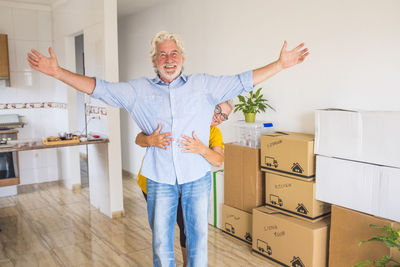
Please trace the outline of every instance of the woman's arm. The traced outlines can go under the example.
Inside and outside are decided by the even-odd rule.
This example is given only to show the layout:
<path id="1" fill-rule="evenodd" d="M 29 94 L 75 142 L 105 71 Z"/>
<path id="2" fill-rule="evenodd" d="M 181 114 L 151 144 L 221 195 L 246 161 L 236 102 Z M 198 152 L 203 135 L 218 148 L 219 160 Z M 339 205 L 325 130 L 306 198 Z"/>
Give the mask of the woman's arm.
<path id="1" fill-rule="evenodd" d="M 167 146 L 169 146 L 171 141 L 173 141 L 173 138 L 169 137 L 173 134 L 171 133 L 166 133 L 160 134 L 161 128 L 161 124 L 159 124 L 156 130 L 150 135 L 146 135 L 142 132 L 137 135 L 136 138 L 135 143 L 140 146 L 143 147 L 155 146 L 163 149 L 167 149 L 166 145 Z"/>
<path id="2" fill-rule="evenodd" d="M 187 136 L 183 136 L 184 140 L 180 140 L 180 144 L 179 147 L 184 148 L 183 152 L 188 153 L 197 153 L 201 155 L 212 165 L 216 167 L 221 167 L 223 162 L 224 162 L 224 155 L 222 147 L 218 146 L 215 146 L 211 148 L 211 149 L 202 143 L 198 138 L 195 133 L 194 131 L 193 134 L 193 138 L 191 138 Z"/>

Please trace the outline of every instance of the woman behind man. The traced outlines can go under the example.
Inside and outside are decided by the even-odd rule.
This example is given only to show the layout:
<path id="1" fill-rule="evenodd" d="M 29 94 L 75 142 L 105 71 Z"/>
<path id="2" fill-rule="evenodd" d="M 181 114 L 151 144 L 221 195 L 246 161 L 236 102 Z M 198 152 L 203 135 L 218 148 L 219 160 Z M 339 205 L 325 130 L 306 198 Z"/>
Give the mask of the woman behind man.
<path id="1" fill-rule="evenodd" d="M 222 135 L 220 131 L 216 126 L 220 124 L 227 119 L 232 110 L 232 105 L 227 101 L 226 101 L 216 105 L 212 119 L 210 129 L 209 145 L 208 147 L 199 140 L 194 131 L 192 134 L 192 138 L 187 136 L 182 136 L 183 139 L 179 141 L 180 145 L 184 152 L 189 153 L 197 153 L 201 155 L 213 166 L 220 167 L 224 161 L 224 148 Z M 142 132 L 137 135 L 135 143 L 142 147 L 155 146 L 166 150 L 167 148 L 173 140 L 171 137 L 172 133 L 166 133 L 160 134 L 161 128 L 160 124 L 157 129 L 150 135 L 146 135 Z M 177 214 L 177 221 L 180 231 L 180 243 L 182 251 L 183 261 L 183 266 L 187 266 L 186 236 L 184 226 L 182 207 L 180 198 L 179 198 Z M 138 184 L 141 189 L 147 202 L 147 181 L 146 177 L 142 176 L 139 170 L 138 179 Z"/>

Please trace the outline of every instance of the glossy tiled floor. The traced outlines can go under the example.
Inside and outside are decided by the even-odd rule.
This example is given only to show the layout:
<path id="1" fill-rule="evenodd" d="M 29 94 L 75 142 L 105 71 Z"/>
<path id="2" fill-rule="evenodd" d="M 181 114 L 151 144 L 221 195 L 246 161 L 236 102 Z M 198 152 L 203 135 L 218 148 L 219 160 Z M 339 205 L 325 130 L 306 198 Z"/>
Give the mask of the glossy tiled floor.
<path id="1" fill-rule="evenodd" d="M 151 233 L 148 225 L 144 199 L 134 179 L 124 178 L 124 197 L 125 217 L 112 220 L 90 206 L 87 186 L 79 193 L 71 192 L 57 182 L 47 183 L 20 187 L 18 196 L 0 198 L 0 226 L 2 230 L 0 234 L 0 266 L 99 266 L 152 266 Z M 252 255 L 248 246 L 223 235 L 221 231 L 209 226 L 209 266 L 272 266 Z M 175 242 L 177 266 L 182 266 L 178 235 Z"/>

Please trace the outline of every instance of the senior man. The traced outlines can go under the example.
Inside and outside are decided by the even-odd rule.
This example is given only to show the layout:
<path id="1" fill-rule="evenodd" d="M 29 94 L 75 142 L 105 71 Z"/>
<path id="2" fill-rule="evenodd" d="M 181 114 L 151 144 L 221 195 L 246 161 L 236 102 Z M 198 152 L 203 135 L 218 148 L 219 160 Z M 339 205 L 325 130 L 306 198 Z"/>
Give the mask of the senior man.
<path id="1" fill-rule="evenodd" d="M 87 77 L 70 72 L 60 67 L 53 50 L 49 48 L 50 57 L 46 57 L 32 49 L 28 56 L 28 60 L 32 68 L 55 78 L 110 105 L 126 109 L 145 134 L 151 134 L 161 124 L 164 131 L 172 133 L 173 142 L 170 149 L 165 150 L 155 147 L 147 148 L 141 171 L 142 175 L 148 178 L 148 217 L 153 236 L 153 266 L 175 266 L 174 251 L 174 231 L 179 195 L 181 199 L 187 238 L 188 266 L 207 266 L 207 239 L 208 225 L 207 221 L 211 181 L 210 176 L 210 164 L 199 154 L 182 152 L 178 141 L 183 135 L 188 136 L 195 132 L 201 142 L 207 143 L 209 139 L 210 119 L 213 114 L 215 105 L 241 94 L 252 90 L 255 85 L 269 78 L 282 70 L 303 62 L 309 53 L 307 48 L 303 48 L 303 43 L 288 52 L 286 40 L 281 50 L 279 59 L 263 67 L 232 76 L 214 76 L 206 74 L 198 74 L 186 75 L 182 73 L 185 54 L 181 39 L 177 35 L 163 31 L 156 34 L 151 41 L 152 46 L 150 56 L 157 76 L 152 79 L 144 77 L 127 82 L 111 83 L 97 78 Z"/>

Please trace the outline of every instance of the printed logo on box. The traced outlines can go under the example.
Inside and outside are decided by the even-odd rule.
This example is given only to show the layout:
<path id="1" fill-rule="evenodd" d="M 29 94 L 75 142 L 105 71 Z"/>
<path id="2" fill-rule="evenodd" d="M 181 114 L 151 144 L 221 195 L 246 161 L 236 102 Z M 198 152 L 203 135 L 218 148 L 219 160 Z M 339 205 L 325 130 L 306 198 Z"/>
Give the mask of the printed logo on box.
<path id="1" fill-rule="evenodd" d="M 305 267 L 305 266 L 299 257 L 293 257 L 293 260 L 291 261 L 292 267 Z"/>
<path id="2" fill-rule="evenodd" d="M 235 234 L 235 229 L 231 224 L 227 223 L 225 223 L 225 230 L 230 233 Z"/>
<path id="3" fill-rule="evenodd" d="M 248 232 L 246 232 L 245 236 L 245 240 L 251 243 L 252 243 L 252 237 L 250 233 Z"/>
<path id="4" fill-rule="evenodd" d="M 298 205 L 296 209 L 297 212 L 299 213 L 306 214 L 304 215 L 308 214 L 308 211 L 303 203 L 298 203 Z"/>
<path id="5" fill-rule="evenodd" d="M 299 163 L 293 163 L 293 165 L 291 169 L 293 172 L 298 173 L 300 174 L 304 172 L 303 168 L 301 167 Z"/>
<path id="6" fill-rule="evenodd" d="M 283 206 L 283 202 L 281 198 L 279 198 L 279 196 L 272 194 L 268 195 L 270 196 L 270 203 L 274 205 L 278 205 L 277 206 L 279 205 L 281 207 Z"/>
<path id="7" fill-rule="evenodd" d="M 260 252 L 265 253 L 269 255 L 272 255 L 272 249 L 268 244 L 268 243 L 262 240 L 258 239 L 257 242 L 257 248 Z"/>
<path id="8" fill-rule="evenodd" d="M 278 162 L 275 158 L 267 156 L 265 156 L 265 165 L 268 167 L 272 167 L 277 168 L 279 166 Z"/>

